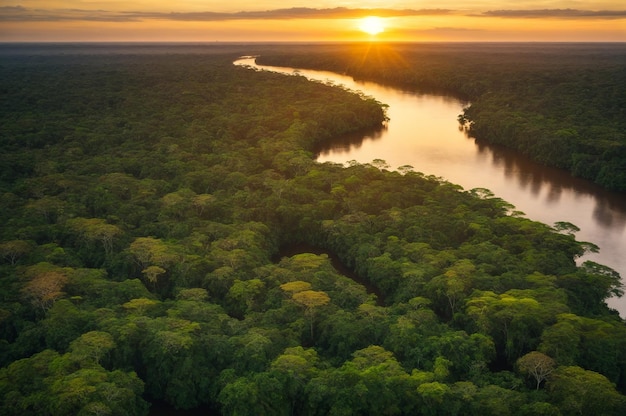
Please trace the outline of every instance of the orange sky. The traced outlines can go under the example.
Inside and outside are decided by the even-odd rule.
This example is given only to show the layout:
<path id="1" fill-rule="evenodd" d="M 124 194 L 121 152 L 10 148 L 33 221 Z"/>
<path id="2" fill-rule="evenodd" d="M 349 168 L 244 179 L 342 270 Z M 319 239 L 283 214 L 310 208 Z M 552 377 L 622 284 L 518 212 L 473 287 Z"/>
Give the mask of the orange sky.
<path id="1" fill-rule="evenodd" d="M 0 0 L 0 42 L 47 41 L 187 41 L 191 42 L 236 41 L 331 41 L 354 40 L 431 41 L 593 41 L 626 42 L 626 4 L 622 1 L 584 1 L 526 0 L 506 2 L 488 0 L 388 1 L 271 1 L 236 0 L 226 1 L 187 0 L 173 1 L 146 0 L 110 1 L 88 0 L 57 1 L 53 0 Z M 374 37 L 360 30 L 363 17 L 368 15 L 381 15 L 385 30 Z"/>

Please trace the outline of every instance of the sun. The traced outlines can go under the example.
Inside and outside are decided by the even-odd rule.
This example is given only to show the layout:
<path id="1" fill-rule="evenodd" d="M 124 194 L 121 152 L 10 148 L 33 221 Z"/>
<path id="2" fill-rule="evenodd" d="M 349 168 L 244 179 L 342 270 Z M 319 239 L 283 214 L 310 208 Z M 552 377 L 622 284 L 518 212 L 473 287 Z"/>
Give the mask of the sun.
<path id="1" fill-rule="evenodd" d="M 374 36 L 384 31 L 383 19 L 379 17 L 375 16 L 369 16 L 364 18 L 360 21 L 359 28 L 362 31 L 370 35 Z"/>

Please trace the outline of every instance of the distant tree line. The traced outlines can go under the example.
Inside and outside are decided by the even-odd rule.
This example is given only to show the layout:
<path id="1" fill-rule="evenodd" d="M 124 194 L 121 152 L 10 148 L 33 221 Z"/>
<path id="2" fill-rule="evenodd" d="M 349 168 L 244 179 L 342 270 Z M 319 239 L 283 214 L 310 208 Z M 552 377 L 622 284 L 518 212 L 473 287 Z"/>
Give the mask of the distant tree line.
<path id="1" fill-rule="evenodd" d="M 575 240 L 573 224 L 544 225 L 519 216 L 512 206 L 483 189 L 468 190 L 405 166 L 391 171 L 382 160 L 347 166 L 314 162 L 313 148 L 346 132 L 379 127 L 385 120 L 384 108 L 377 100 L 298 77 L 259 72 L 231 65 L 236 54 L 199 52 L 194 54 L 13 55 L 0 57 L 0 224 L 0 414 L 7 415 L 147 415 L 152 401 L 163 401 L 182 410 L 202 406 L 223 415 L 349 415 L 353 414 L 422 415 L 622 415 L 626 410 L 626 325 L 603 301 L 623 291 L 618 273 L 591 261 L 578 266 L 575 260 L 594 245 Z M 375 291 L 336 271 L 327 254 L 301 253 L 282 256 L 284 247 L 306 245 L 333 253 Z"/>

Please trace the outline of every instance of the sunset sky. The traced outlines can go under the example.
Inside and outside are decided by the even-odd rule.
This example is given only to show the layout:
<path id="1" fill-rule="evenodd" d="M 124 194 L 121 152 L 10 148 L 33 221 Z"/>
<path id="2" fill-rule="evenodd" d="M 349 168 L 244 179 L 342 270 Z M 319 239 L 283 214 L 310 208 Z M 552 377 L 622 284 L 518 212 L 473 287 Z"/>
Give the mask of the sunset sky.
<path id="1" fill-rule="evenodd" d="M 221 1 L 189 0 L 172 1 L 150 0 L 105 1 L 95 0 L 0 0 L 0 42 L 49 41 L 136 41 L 221 42 L 386 40 L 393 41 L 594 41 L 626 42 L 626 3 L 622 0 L 571 1 L 527 0 L 503 2 L 494 0 L 380 1 L 240 0 Z M 373 26 L 364 26 L 364 19 L 367 15 L 381 17 Z"/>

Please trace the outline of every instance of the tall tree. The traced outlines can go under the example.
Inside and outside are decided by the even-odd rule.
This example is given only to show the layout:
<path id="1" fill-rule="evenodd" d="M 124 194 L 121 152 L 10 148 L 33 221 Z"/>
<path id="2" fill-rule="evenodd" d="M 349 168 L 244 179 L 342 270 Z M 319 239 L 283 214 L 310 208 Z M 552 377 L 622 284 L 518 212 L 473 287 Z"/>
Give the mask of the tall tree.
<path id="1" fill-rule="evenodd" d="M 534 378 L 536 383 L 536 390 L 539 390 L 540 385 L 554 370 L 556 366 L 556 362 L 550 357 L 538 351 L 533 351 L 521 357 L 517 361 L 517 367 L 521 373 Z"/>

